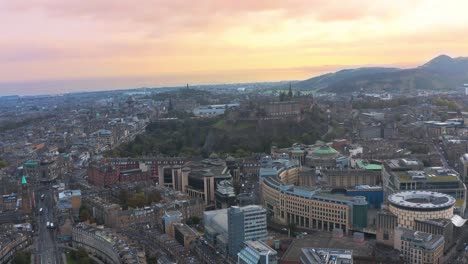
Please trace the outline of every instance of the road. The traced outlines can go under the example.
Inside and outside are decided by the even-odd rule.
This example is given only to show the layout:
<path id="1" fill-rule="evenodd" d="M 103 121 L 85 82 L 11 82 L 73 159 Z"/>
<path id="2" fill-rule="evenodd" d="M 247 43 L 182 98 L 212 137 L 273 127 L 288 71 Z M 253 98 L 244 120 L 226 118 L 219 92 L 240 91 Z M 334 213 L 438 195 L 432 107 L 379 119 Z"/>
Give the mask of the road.
<path id="1" fill-rule="evenodd" d="M 45 190 L 38 192 L 38 204 L 37 208 L 43 208 L 43 212 L 38 215 L 37 219 L 38 235 L 36 238 L 36 259 L 38 264 L 60 264 L 60 254 L 57 249 L 57 246 L 55 238 L 55 234 L 56 230 L 49 229 L 46 225 L 47 222 L 54 222 L 56 225 L 54 218 L 54 212 L 55 202 L 52 190 L 48 187 L 49 190 Z M 39 199 L 41 194 L 44 194 L 45 196 L 44 200 Z"/>
<path id="2" fill-rule="evenodd" d="M 444 168 L 451 168 L 451 167 L 446 159 L 445 154 L 443 151 L 442 146 L 441 144 L 434 143 L 433 145 L 435 149 L 439 155 Z"/>

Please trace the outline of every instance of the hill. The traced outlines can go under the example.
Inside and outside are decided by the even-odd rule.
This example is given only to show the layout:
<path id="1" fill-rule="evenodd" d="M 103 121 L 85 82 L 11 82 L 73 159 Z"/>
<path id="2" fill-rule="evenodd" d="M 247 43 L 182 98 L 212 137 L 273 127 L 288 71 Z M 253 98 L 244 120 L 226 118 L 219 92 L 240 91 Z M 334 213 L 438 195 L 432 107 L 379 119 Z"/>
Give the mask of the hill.
<path id="1" fill-rule="evenodd" d="M 418 67 L 410 69 L 387 68 L 377 67 L 369 67 L 343 70 L 333 73 L 326 74 L 295 83 L 294 90 L 308 91 L 313 90 L 322 92 L 347 93 L 355 92 L 361 90 L 365 92 L 405 92 L 413 90 L 426 90 L 430 91 L 443 90 L 452 90 L 468 82 L 468 58 L 462 57 L 456 58 L 452 58 L 446 55 L 441 55 Z"/>

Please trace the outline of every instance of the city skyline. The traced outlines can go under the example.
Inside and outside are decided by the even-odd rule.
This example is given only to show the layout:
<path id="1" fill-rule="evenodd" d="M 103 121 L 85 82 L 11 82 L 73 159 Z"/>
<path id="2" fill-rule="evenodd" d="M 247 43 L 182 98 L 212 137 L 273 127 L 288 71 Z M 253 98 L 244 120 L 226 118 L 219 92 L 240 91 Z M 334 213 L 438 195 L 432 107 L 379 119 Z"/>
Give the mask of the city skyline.
<path id="1" fill-rule="evenodd" d="M 23 95 L 143 87 L 157 87 L 169 85 L 272 81 L 287 80 L 299 80 L 342 69 L 363 66 L 387 66 L 407 68 L 419 65 L 440 54 L 447 54 L 454 57 L 466 55 L 468 20 L 464 13 L 468 5 L 465 1 L 393 1 L 391 7 L 384 1 L 293 1 L 286 5 L 281 1 L 238 1 L 234 2 L 204 1 L 193 3 L 182 1 L 160 1 L 118 2 L 105 0 L 95 1 L 68 1 L 45 0 L 41 1 L 0 1 L 0 27 L 6 36 L 0 44 L 0 95 L 19 94 Z"/>

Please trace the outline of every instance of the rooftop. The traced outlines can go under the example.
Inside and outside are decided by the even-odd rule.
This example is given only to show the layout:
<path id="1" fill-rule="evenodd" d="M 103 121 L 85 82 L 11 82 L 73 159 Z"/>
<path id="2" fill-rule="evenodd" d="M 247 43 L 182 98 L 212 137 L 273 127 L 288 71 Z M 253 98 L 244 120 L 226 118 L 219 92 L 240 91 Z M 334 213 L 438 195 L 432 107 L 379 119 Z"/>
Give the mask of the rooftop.
<path id="1" fill-rule="evenodd" d="M 394 175 L 396 175 L 400 181 L 425 181 L 423 180 L 430 181 L 459 181 L 458 174 L 457 172 L 451 169 L 447 169 L 442 167 L 428 167 L 421 170 L 416 170 L 402 171 L 394 172 Z"/>
<path id="2" fill-rule="evenodd" d="M 319 155 L 333 155 L 338 153 L 338 151 L 337 151 L 331 147 L 327 145 L 324 145 L 312 151 L 312 154 Z"/>
<path id="3" fill-rule="evenodd" d="M 394 193 L 388 197 L 388 201 L 395 206 L 404 207 L 410 209 L 418 208 L 423 209 L 430 209 L 443 208 L 455 205 L 455 198 L 449 195 L 441 193 L 436 192 L 424 191 L 406 191 L 404 192 Z"/>
<path id="4" fill-rule="evenodd" d="M 405 228 L 399 227 L 400 231 L 402 232 L 401 239 L 409 241 L 415 244 L 420 247 L 422 247 L 427 250 L 432 250 L 443 244 L 445 238 L 441 235 L 434 235 L 432 234 L 419 231 L 416 231 Z"/>
<path id="5" fill-rule="evenodd" d="M 382 168 L 382 166 L 377 164 L 372 164 L 361 160 L 357 160 L 356 163 L 357 166 L 362 169 L 371 170 L 381 170 Z"/>
<path id="6" fill-rule="evenodd" d="M 352 259 L 352 255 L 353 251 L 352 250 L 344 249 L 318 248 L 301 248 L 302 253 L 301 258 L 302 263 L 313 263 L 326 264 L 330 263 L 341 264 L 349 264 L 353 263 Z"/>

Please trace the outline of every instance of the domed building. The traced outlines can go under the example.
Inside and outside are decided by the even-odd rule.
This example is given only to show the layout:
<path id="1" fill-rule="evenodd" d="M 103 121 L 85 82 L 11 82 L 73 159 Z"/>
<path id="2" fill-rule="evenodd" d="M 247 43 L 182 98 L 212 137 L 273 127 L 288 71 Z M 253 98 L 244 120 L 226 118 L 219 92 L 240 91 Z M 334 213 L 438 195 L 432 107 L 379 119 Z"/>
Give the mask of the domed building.
<path id="1" fill-rule="evenodd" d="M 331 169 L 338 167 L 344 168 L 348 166 L 349 159 L 341 155 L 338 151 L 328 145 L 325 144 L 311 151 L 306 157 L 305 165 L 310 167 Z"/>

